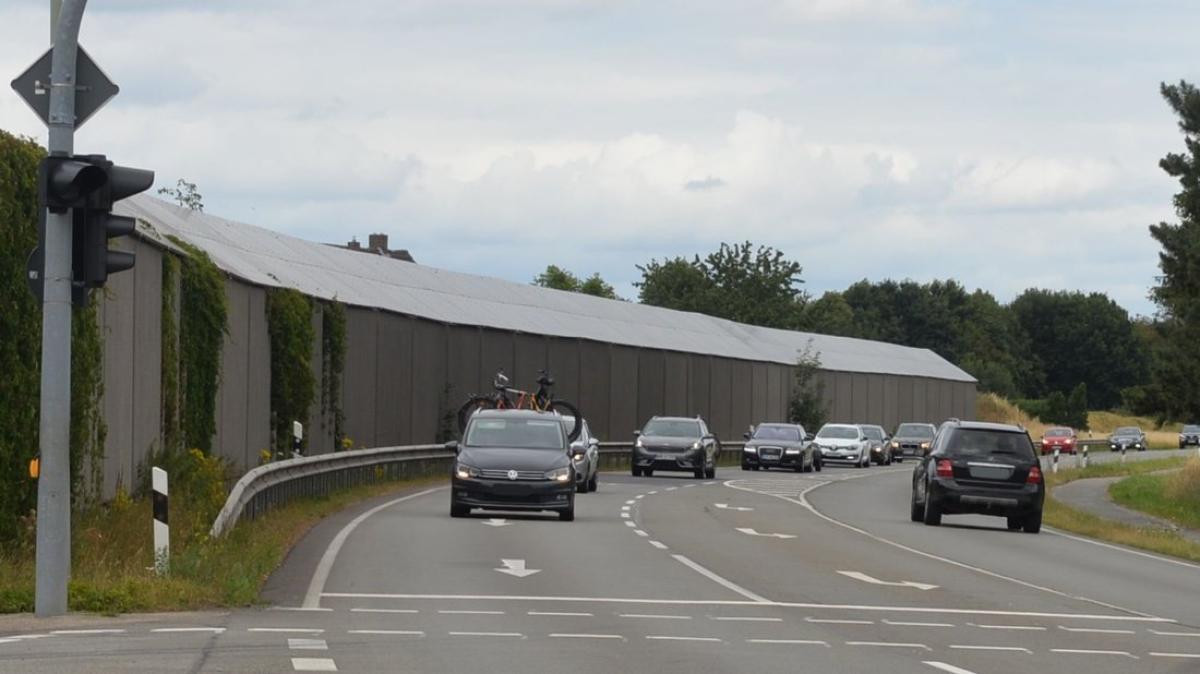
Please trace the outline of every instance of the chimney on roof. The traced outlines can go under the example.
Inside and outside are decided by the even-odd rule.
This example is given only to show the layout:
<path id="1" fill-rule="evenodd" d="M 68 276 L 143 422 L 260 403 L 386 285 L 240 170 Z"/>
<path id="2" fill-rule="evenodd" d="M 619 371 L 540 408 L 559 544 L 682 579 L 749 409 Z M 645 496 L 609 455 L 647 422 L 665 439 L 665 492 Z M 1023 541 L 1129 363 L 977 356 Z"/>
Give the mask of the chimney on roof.
<path id="1" fill-rule="evenodd" d="M 369 235 L 369 241 L 368 246 L 371 251 L 386 254 L 388 253 L 388 235 L 381 233 L 374 233 Z"/>
<path id="2" fill-rule="evenodd" d="M 356 251 L 360 251 L 362 250 L 360 242 L 358 242 L 356 237 L 352 237 L 352 239 L 348 242 L 347 247 L 348 249 Z"/>

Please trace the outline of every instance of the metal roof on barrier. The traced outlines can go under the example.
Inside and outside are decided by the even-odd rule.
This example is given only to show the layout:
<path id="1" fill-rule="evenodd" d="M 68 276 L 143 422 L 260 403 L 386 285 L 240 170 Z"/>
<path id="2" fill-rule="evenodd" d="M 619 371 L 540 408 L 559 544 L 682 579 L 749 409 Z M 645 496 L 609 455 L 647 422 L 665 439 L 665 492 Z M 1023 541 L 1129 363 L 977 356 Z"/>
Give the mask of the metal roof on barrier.
<path id="1" fill-rule="evenodd" d="M 185 209 L 144 194 L 118 202 L 118 211 L 141 219 L 154 231 L 139 230 L 145 238 L 160 240 L 171 234 L 207 252 L 220 269 L 251 284 L 294 288 L 313 297 L 385 310 L 451 324 L 468 325 L 758 361 L 794 364 L 799 353 L 808 347 L 819 356 L 822 370 L 918 376 L 974 383 L 976 379 L 932 351 L 873 341 L 751 326 L 709 316 L 596 297 L 430 267 L 300 239 L 255 226 Z"/>

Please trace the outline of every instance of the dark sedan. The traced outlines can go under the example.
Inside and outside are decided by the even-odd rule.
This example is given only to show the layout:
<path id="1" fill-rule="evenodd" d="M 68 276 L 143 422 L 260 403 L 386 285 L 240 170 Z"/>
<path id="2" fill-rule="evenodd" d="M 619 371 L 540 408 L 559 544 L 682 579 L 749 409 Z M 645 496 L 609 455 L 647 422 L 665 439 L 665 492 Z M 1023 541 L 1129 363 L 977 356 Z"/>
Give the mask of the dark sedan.
<path id="1" fill-rule="evenodd" d="M 516 410 L 482 410 L 473 414 L 464 433 L 462 445 L 450 442 L 447 446 L 458 453 L 452 478 L 451 517 L 469 516 L 471 509 L 525 511 L 556 511 L 562 521 L 572 521 L 574 517 L 576 478 L 563 425 L 559 417 L 551 413 Z"/>
<path id="2" fill-rule="evenodd" d="M 889 444 L 891 449 L 893 461 L 900 462 L 905 458 L 920 458 L 929 450 L 936 432 L 936 426 L 926 423 L 910 423 L 901 423 L 897 428 Z"/>
<path id="3" fill-rule="evenodd" d="M 631 456 L 631 471 L 634 476 L 651 476 L 656 469 L 693 472 L 697 479 L 715 477 L 716 465 L 720 451 L 720 443 L 701 417 L 659 417 L 655 416 L 649 421 L 641 431 L 635 432 L 636 437 Z"/>
<path id="4" fill-rule="evenodd" d="M 820 458 L 811 443 L 806 440 L 806 433 L 802 426 L 796 424 L 766 423 L 756 427 L 753 432 L 745 434 L 746 442 L 740 463 L 743 470 L 754 470 L 774 468 L 784 468 L 800 472 L 821 471 Z"/>
<path id="5" fill-rule="evenodd" d="M 1134 427 L 1118 427 L 1111 435 L 1109 439 L 1110 450 L 1114 452 L 1131 450 L 1142 451 L 1146 451 L 1147 446 L 1145 435 L 1140 428 Z"/>

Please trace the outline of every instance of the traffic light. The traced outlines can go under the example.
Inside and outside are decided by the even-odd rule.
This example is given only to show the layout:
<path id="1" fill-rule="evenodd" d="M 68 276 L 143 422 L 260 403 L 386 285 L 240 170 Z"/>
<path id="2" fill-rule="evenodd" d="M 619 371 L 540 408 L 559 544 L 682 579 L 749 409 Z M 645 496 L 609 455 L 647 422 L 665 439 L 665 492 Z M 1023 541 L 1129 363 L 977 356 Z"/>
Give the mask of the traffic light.
<path id="1" fill-rule="evenodd" d="M 59 213 L 84 206 L 89 196 L 104 186 L 109 178 L 102 168 L 91 163 L 87 157 L 74 157 L 55 155 L 44 158 L 39 166 L 39 195 L 42 206 Z"/>
<path id="2" fill-rule="evenodd" d="M 91 288 L 103 287 L 109 274 L 128 270 L 135 265 L 134 253 L 108 249 L 108 239 L 128 235 L 135 231 L 136 225 L 134 218 L 112 214 L 111 210 L 115 202 L 149 189 L 155 180 L 153 171 L 115 165 L 102 154 L 74 157 L 102 172 L 104 179 L 99 187 L 89 192 L 82 208 L 75 208 L 73 223 L 73 277 L 76 285 Z"/>

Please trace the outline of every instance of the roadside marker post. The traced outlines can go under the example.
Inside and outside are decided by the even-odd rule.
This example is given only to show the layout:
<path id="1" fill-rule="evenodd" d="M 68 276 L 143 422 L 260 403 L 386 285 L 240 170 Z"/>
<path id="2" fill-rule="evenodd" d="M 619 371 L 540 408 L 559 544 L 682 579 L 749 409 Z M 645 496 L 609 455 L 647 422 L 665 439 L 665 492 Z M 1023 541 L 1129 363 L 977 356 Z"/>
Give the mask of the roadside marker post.
<path id="1" fill-rule="evenodd" d="M 158 576 L 166 576 L 169 572 L 169 535 L 168 512 L 168 476 L 165 470 L 154 466 L 152 470 L 153 533 L 155 556 L 155 571 Z"/>
<path id="2" fill-rule="evenodd" d="M 1056 446 L 1053 451 L 1052 460 L 1052 472 L 1057 475 L 1059 468 L 1060 449 Z"/>
<path id="3" fill-rule="evenodd" d="M 1088 465 L 1089 449 L 1086 445 L 1082 447 L 1082 458 L 1081 460 L 1083 468 L 1087 468 Z"/>
<path id="4" fill-rule="evenodd" d="M 1120 450 L 1120 462 L 1123 466 L 1126 461 L 1126 447 L 1123 445 Z"/>

